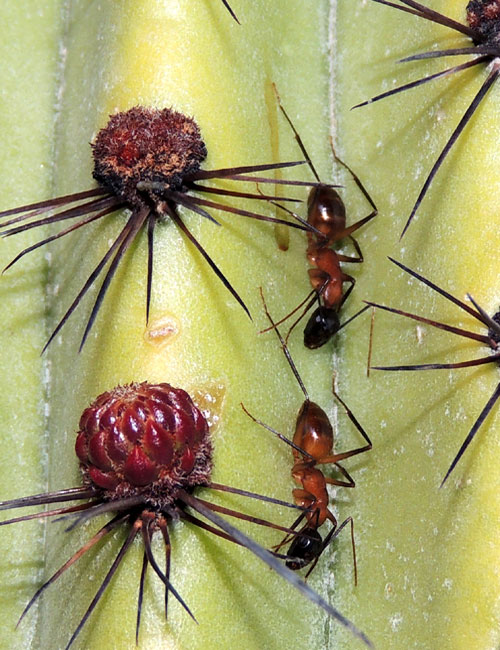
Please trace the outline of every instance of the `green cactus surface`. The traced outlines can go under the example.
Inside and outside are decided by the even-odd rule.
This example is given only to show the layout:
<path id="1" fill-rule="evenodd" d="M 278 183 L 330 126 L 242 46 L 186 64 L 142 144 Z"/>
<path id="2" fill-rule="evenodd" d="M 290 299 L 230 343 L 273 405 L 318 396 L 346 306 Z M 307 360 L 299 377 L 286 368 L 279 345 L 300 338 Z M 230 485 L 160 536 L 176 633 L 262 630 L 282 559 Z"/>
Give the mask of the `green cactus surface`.
<path id="1" fill-rule="evenodd" d="M 370 300 L 480 332 L 480 325 L 386 260 L 389 254 L 462 299 L 469 291 L 491 315 L 498 310 L 499 195 L 498 158 L 498 87 L 492 89 L 444 163 L 405 238 L 398 238 L 426 175 L 486 75 L 483 66 L 352 111 L 351 107 L 392 87 L 446 67 L 442 60 L 396 64 L 397 59 L 435 47 L 461 47 L 471 43 L 464 35 L 368 0 L 230 0 L 241 24 L 236 24 L 220 0 L 23 0 L 3 0 L 0 13 L 5 35 L 0 44 L 2 181 L 0 209 L 94 187 L 90 143 L 111 114 L 137 105 L 174 108 L 196 119 L 208 149 L 205 169 L 303 159 L 291 130 L 276 106 L 273 82 L 324 182 L 340 182 L 350 225 L 371 211 L 347 172 L 334 163 L 328 138 L 332 134 L 338 154 L 356 171 L 378 206 L 379 215 L 355 235 L 364 253 L 364 264 L 345 266 L 358 283 L 343 309 L 342 320 Z M 267 325 L 258 291 L 262 286 L 271 312 L 277 319 L 292 310 L 310 291 L 305 234 L 217 211 L 220 227 L 181 209 L 185 221 L 252 311 L 250 320 L 196 251 L 167 219 L 156 227 L 154 280 L 150 319 L 146 325 L 147 234 L 143 232 L 121 263 L 82 353 L 77 351 L 96 292 L 85 298 L 42 357 L 44 343 L 125 221 L 121 212 L 24 257 L 0 278 L 3 313 L 0 348 L 2 435 L 0 500 L 80 485 L 74 442 L 80 413 L 100 392 L 131 381 L 167 382 L 185 389 L 209 416 L 214 447 L 214 481 L 292 501 L 292 455 L 288 447 L 244 415 L 240 402 L 255 416 L 291 438 L 303 397 L 273 333 L 257 334 Z M 332 508 L 339 521 L 353 515 L 359 577 L 355 587 L 349 533 L 345 532 L 325 551 L 308 583 L 367 634 L 378 650 L 499 648 L 499 582 L 498 409 L 494 409 L 445 486 L 438 487 L 461 443 L 500 379 L 495 364 L 470 369 L 391 373 L 373 370 L 366 376 L 370 318 L 367 312 L 321 350 L 304 349 L 300 327 L 291 335 L 290 350 L 310 395 L 333 418 L 337 451 L 360 446 L 359 435 L 332 397 L 332 382 L 373 441 L 373 450 L 343 463 L 356 481 L 356 488 L 332 491 Z M 245 550 L 187 524 L 172 523 L 172 582 L 196 616 L 196 625 L 172 598 L 165 622 L 162 585 L 151 572 L 146 583 L 139 648 L 222 649 L 362 648 L 361 643 Z M 66 533 L 64 523 L 27 522 L 1 528 L 0 648 L 64 649 L 125 538 L 123 529 L 84 557 L 46 592 L 16 631 L 16 621 L 33 592 L 103 523 L 99 519 Z M 452 362 L 485 356 L 488 348 L 390 313 L 375 313 L 372 365 Z M 143 541 L 137 538 L 74 648 L 133 648 Z M 288 509 L 206 490 L 203 495 L 234 509 L 290 526 L 295 514 Z M 1 266 L 50 231 L 33 231 L 0 241 Z M 465 22 L 465 1 L 425 0 L 434 9 Z M 281 540 L 280 533 L 237 522 L 240 527 L 267 548 Z M 277 178 L 313 179 L 306 165 L 276 173 Z M 275 208 L 246 201 L 238 206 L 277 216 Z M 277 189 L 306 201 L 307 189 Z M 161 562 L 164 543 L 156 536 L 153 550 Z M 294 208 L 305 218 L 306 202 Z"/>

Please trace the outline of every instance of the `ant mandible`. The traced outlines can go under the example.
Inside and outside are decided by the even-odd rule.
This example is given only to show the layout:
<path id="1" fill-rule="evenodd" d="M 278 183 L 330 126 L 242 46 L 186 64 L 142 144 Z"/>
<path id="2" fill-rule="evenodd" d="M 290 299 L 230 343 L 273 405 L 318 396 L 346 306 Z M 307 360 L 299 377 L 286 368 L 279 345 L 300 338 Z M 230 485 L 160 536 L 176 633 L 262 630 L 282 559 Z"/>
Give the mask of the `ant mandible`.
<path id="1" fill-rule="evenodd" d="M 310 575 L 322 553 L 347 524 L 350 524 L 354 566 L 355 584 L 357 584 L 357 571 L 353 521 L 352 517 L 348 517 L 339 526 L 336 518 L 328 507 L 329 501 L 327 485 L 333 485 L 343 487 L 355 487 L 355 481 L 339 462 L 372 449 L 372 443 L 364 429 L 332 386 L 333 395 L 343 407 L 347 415 L 366 442 L 364 446 L 340 453 L 334 453 L 334 432 L 328 416 L 320 406 L 310 400 L 307 390 L 294 363 L 286 343 L 269 313 L 262 290 L 261 296 L 266 314 L 281 343 L 282 349 L 293 373 L 304 395 L 305 399 L 298 413 L 293 440 L 287 438 L 250 414 L 242 403 L 242 408 L 251 419 L 276 435 L 282 440 L 292 447 L 294 462 L 291 473 L 294 481 L 302 487 L 292 490 L 296 505 L 306 509 L 292 525 L 290 529 L 295 530 L 302 520 L 306 519 L 305 525 L 293 539 L 287 553 L 288 559 L 286 565 L 293 570 L 298 570 L 312 563 L 305 577 Z M 333 464 L 341 473 L 345 480 L 326 477 L 316 465 Z M 332 523 L 332 527 L 323 541 L 318 529 L 327 519 Z M 277 549 L 292 540 L 291 536 L 286 536 Z"/>
<path id="2" fill-rule="evenodd" d="M 376 216 L 378 212 L 376 205 L 359 178 L 348 165 L 337 156 L 331 137 L 330 141 L 334 159 L 347 170 L 372 208 L 372 212 L 349 227 L 346 226 L 346 211 L 345 206 L 338 192 L 330 185 L 322 183 L 298 132 L 283 106 L 275 85 L 273 84 L 279 107 L 292 130 L 300 149 L 318 184 L 309 193 L 307 205 L 307 222 L 315 231 L 308 231 L 307 258 L 313 267 L 308 272 L 313 289 L 299 305 L 277 323 L 279 325 L 303 307 L 301 315 L 292 325 L 286 337 L 287 342 L 291 332 L 317 300 L 319 305 L 312 313 L 304 329 L 304 345 L 310 349 L 316 349 L 327 343 L 338 331 L 366 309 L 362 309 L 346 322 L 340 323 L 339 312 L 355 285 L 355 278 L 343 272 L 340 262 L 363 263 L 363 255 L 358 243 L 352 235 L 357 230 Z M 355 247 L 357 257 L 347 256 L 336 252 L 331 246 L 348 237 Z M 350 287 L 343 293 L 343 283 L 350 283 Z M 282 206 L 278 206 L 293 215 L 294 213 Z"/>

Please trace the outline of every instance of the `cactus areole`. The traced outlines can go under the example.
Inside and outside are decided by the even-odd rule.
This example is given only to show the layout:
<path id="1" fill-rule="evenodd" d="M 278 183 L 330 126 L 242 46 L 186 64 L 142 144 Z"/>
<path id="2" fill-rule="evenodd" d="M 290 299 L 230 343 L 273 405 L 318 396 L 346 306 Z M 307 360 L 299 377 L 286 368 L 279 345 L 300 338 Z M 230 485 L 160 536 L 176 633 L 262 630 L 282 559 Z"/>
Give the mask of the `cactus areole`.
<path id="1" fill-rule="evenodd" d="M 193 119 L 166 107 L 161 110 L 136 106 L 126 111 L 113 115 L 106 126 L 99 131 L 93 144 L 94 170 L 93 175 L 100 185 L 110 189 L 113 193 L 135 206 L 142 207 L 145 203 L 146 195 L 138 191 L 137 184 L 141 182 L 161 183 L 171 190 L 182 190 L 184 178 L 187 174 L 197 172 L 207 153 L 205 145 L 201 138 L 199 127 Z"/>

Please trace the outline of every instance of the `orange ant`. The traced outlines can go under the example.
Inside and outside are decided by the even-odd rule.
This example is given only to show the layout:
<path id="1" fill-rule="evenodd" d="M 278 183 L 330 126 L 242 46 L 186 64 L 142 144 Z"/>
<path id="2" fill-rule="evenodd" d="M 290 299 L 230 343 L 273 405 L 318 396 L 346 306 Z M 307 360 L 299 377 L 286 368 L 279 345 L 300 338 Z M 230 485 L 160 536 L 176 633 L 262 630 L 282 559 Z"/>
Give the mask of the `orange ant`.
<path id="1" fill-rule="evenodd" d="M 273 85 L 280 109 L 291 128 L 301 151 L 317 182 L 309 194 L 307 220 L 312 229 L 307 231 L 308 243 L 306 254 L 309 261 L 313 267 L 308 272 L 313 289 L 299 305 L 276 324 L 280 324 L 303 307 L 305 307 L 299 318 L 293 323 L 286 337 L 287 342 L 291 332 L 318 300 L 319 305 L 310 316 L 304 330 L 304 345 L 310 349 L 316 349 L 327 343 L 337 332 L 365 310 L 361 310 L 352 318 L 340 325 L 339 312 L 355 285 L 355 278 L 343 272 L 340 262 L 363 263 L 363 255 L 358 243 L 351 234 L 376 216 L 378 212 L 376 205 L 359 178 L 348 165 L 337 156 L 332 139 L 330 139 L 334 159 L 347 170 L 362 193 L 372 207 L 370 214 L 349 227 L 346 226 L 346 211 L 345 206 L 339 194 L 332 186 L 322 183 L 300 136 L 291 119 L 284 108 L 274 83 Z M 357 257 L 347 256 L 336 252 L 331 246 L 347 237 L 351 240 L 357 253 Z M 349 283 L 350 287 L 343 293 L 343 283 Z M 285 211 L 295 216 L 293 212 L 279 205 Z"/>
<path id="2" fill-rule="evenodd" d="M 429 81 L 463 71 L 480 64 L 493 63 L 489 73 L 442 150 L 427 177 L 422 187 L 401 235 L 403 237 L 410 225 L 435 176 L 443 162 L 488 91 L 498 78 L 500 73 L 500 47 L 498 41 L 500 26 L 500 3 L 496 0 L 472 0 L 467 4 L 466 13 L 468 26 L 458 22 L 414 0 L 400 0 L 403 6 L 384 0 L 372 0 L 375 2 L 447 27 L 467 36 L 472 40 L 472 46 L 441 50 L 434 50 L 403 58 L 399 62 L 407 62 L 426 59 L 462 55 L 474 55 L 473 59 L 403 85 L 378 95 L 353 107 L 356 108 L 370 104 L 390 96 L 419 86 Z"/>
<path id="3" fill-rule="evenodd" d="M 460 328 L 455 327 L 417 315 L 376 303 L 366 301 L 368 305 L 401 315 L 463 337 L 477 341 L 490 347 L 494 354 L 477 359 L 461 362 L 441 364 L 440 363 L 384 367 L 373 367 L 377 370 L 396 371 L 407 371 L 466 368 L 483 365 L 489 363 L 500 363 L 500 310 L 491 318 L 470 294 L 466 294 L 475 309 L 465 303 L 421 275 L 395 260 L 389 257 L 390 261 L 415 278 L 435 291 L 449 301 L 455 304 L 463 311 L 470 315 L 488 328 L 487 334 L 483 335 Z M 471 428 L 458 452 L 454 458 L 441 483 L 441 488 L 450 475 L 500 396 L 500 383 L 499 383 Z"/>
<path id="4" fill-rule="evenodd" d="M 334 432 L 328 416 L 319 405 L 311 401 L 306 388 L 294 363 L 288 348 L 269 312 L 261 288 L 261 295 L 266 315 L 277 335 L 288 363 L 304 395 L 305 399 L 298 413 L 293 440 L 287 438 L 250 414 L 242 404 L 242 407 L 249 417 L 292 447 L 294 462 L 291 473 L 294 481 L 302 487 L 292 490 L 296 505 L 306 509 L 297 519 L 291 527 L 293 531 L 305 517 L 306 523 L 293 540 L 288 550 L 286 566 L 293 570 L 298 570 L 312 563 L 305 577 L 310 575 L 322 553 L 347 524 L 350 524 L 354 566 L 355 584 L 357 584 L 357 570 L 353 521 L 352 517 L 346 518 L 339 526 L 336 518 L 328 507 L 329 501 L 327 485 L 354 488 L 355 482 L 346 469 L 340 465 L 341 461 L 372 449 L 372 443 L 364 429 L 332 386 L 333 395 L 343 407 L 347 415 L 367 444 L 345 452 L 334 453 Z M 345 480 L 326 477 L 316 465 L 333 464 L 342 474 Z M 332 527 L 323 541 L 317 529 L 328 519 L 331 523 Z M 291 537 L 287 535 L 278 548 L 291 541 Z"/>

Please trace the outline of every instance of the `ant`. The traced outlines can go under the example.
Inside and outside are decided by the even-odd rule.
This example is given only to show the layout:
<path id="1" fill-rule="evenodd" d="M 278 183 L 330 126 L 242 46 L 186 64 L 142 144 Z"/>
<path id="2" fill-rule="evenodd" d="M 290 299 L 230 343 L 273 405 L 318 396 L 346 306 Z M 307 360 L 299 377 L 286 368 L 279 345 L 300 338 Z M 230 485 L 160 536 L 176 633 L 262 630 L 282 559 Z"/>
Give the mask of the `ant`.
<path id="1" fill-rule="evenodd" d="M 296 504 L 306 510 L 296 519 L 290 529 L 295 530 L 305 516 L 306 523 L 293 540 L 288 550 L 286 566 L 293 570 L 298 570 L 312 563 L 305 577 L 310 575 L 322 553 L 347 524 L 350 524 L 354 566 L 355 584 L 357 584 L 357 570 L 353 521 L 352 517 L 348 517 L 339 526 L 335 516 L 328 507 L 329 501 L 327 485 L 354 488 L 356 482 L 339 462 L 372 449 L 371 440 L 351 411 L 332 386 L 332 393 L 345 410 L 346 414 L 368 444 L 342 453 L 334 453 L 334 432 L 328 416 L 320 406 L 310 400 L 308 393 L 292 358 L 286 343 L 269 313 L 262 290 L 261 295 L 266 315 L 278 337 L 283 351 L 290 367 L 304 395 L 305 399 L 298 413 L 293 440 L 287 438 L 251 415 L 242 404 L 242 408 L 251 419 L 271 432 L 292 447 L 294 462 L 291 473 L 294 480 L 301 487 L 292 490 Z M 342 474 L 345 480 L 327 477 L 323 473 L 316 465 L 333 464 Z M 323 540 L 317 529 L 327 520 L 331 522 L 332 528 Z M 278 549 L 290 541 L 292 537 L 288 536 L 278 545 Z"/>
<path id="2" fill-rule="evenodd" d="M 467 36 L 472 40 L 472 46 L 440 50 L 434 50 L 417 54 L 401 59 L 400 62 L 404 62 L 461 55 L 474 55 L 473 59 L 403 85 L 378 95 L 353 107 L 356 108 L 370 104 L 390 96 L 419 86 L 427 82 L 463 71 L 480 64 L 492 64 L 489 73 L 442 150 L 427 177 L 422 187 L 399 239 L 405 235 L 436 174 L 453 146 L 491 87 L 500 75 L 500 47 L 498 41 L 498 36 L 500 29 L 500 9 L 498 2 L 489 0 L 472 0 L 467 4 L 466 13 L 468 26 L 458 22 L 413 0 L 400 0 L 403 6 L 384 0 L 373 0 L 373 1 L 447 27 Z"/>
<path id="3" fill-rule="evenodd" d="M 345 206 L 338 192 L 330 185 L 322 183 L 298 132 L 283 106 L 275 85 L 273 84 L 279 107 L 292 130 L 299 147 L 317 182 L 309 194 L 307 205 L 307 223 L 313 228 L 307 231 L 308 243 L 306 255 L 313 268 L 307 270 L 313 289 L 299 305 L 277 323 L 279 325 L 306 305 L 300 316 L 292 325 L 286 337 L 287 342 L 293 329 L 317 301 L 319 306 L 311 313 L 304 330 L 304 345 L 310 349 L 315 349 L 323 346 L 340 330 L 366 309 L 362 309 L 346 322 L 340 323 L 339 312 L 355 285 L 355 278 L 343 272 L 340 262 L 359 263 L 363 262 L 363 255 L 358 243 L 352 235 L 357 230 L 376 216 L 378 212 L 376 205 L 359 178 L 348 165 L 337 156 L 331 137 L 330 141 L 334 159 L 347 170 L 362 193 L 372 207 L 370 214 L 347 228 Z M 357 257 L 347 256 L 336 252 L 331 246 L 347 237 L 351 240 L 357 253 Z M 350 287 L 343 293 L 343 283 L 349 283 Z M 295 216 L 293 212 L 282 206 L 278 207 Z"/>
<path id="4" fill-rule="evenodd" d="M 381 367 L 373 367 L 377 370 L 396 371 L 411 371 L 441 369 L 469 368 L 490 363 L 500 363 L 500 309 L 491 318 L 469 293 L 468 298 L 474 307 L 474 309 L 426 278 L 397 261 L 389 257 L 391 261 L 407 273 L 432 289 L 449 301 L 455 304 L 463 311 L 470 315 L 489 329 L 486 335 L 480 334 L 461 328 L 456 327 L 397 309 L 388 307 L 380 304 L 366 301 L 368 305 L 401 315 L 463 337 L 477 341 L 490 347 L 493 353 L 488 356 L 461 362 L 440 364 L 442 363 Z M 450 475 L 500 396 L 500 381 L 496 388 L 474 423 L 448 469 L 440 487 L 444 485 Z"/>

